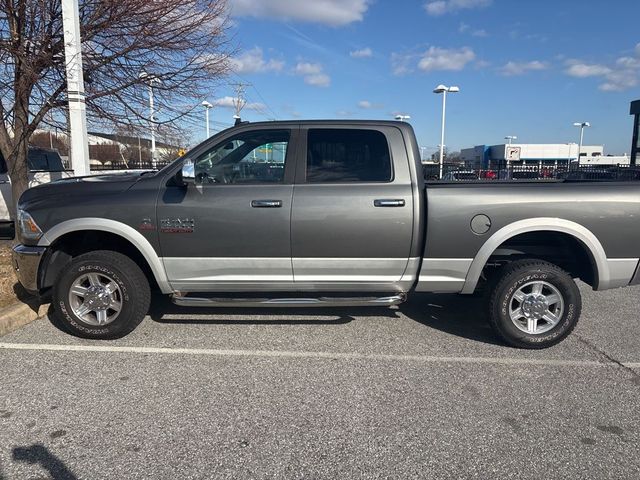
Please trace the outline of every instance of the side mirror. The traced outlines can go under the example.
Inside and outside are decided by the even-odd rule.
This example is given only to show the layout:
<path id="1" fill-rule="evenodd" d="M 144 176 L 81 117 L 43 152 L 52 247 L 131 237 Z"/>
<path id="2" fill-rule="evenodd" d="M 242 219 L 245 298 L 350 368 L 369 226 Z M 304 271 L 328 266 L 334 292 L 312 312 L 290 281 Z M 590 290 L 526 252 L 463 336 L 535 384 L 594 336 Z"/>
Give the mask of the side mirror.
<path id="1" fill-rule="evenodd" d="M 195 184 L 195 165 L 192 160 L 186 159 L 183 163 L 181 173 L 182 181 L 184 185 Z"/>

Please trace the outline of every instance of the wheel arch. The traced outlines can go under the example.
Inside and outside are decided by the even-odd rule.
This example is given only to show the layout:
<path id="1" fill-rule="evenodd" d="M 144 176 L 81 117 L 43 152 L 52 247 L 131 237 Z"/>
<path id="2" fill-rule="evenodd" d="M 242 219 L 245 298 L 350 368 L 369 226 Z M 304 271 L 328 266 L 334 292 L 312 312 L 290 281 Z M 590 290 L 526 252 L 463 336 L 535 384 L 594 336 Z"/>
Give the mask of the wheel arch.
<path id="1" fill-rule="evenodd" d="M 163 264 L 150 243 L 142 234 L 128 225 L 114 220 L 99 218 L 79 218 L 61 222 L 46 232 L 37 244 L 41 246 L 51 246 L 68 235 L 95 232 L 104 232 L 119 238 L 133 247 L 145 262 L 162 293 L 168 293 L 172 292 Z"/>
<path id="2" fill-rule="evenodd" d="M 461 293 L 470 294 L 474 292 L 479 281 L 483 270 L 492 256 L 504 243 L 521 235 L 536 232 L 551 232 L 564 234 L 575 240 L 582 246 L 592 262 L 593 274 L 593 289 L 602 290 L 609 287 L 610 279 L 610 271 L 605 250 L 599 240 L 589 229 L 573 221 L 557 218 L 541 217 L 517 221 L 503 227 L 493 234 L 483 245 L 472 262 L 466 277 Z"/>

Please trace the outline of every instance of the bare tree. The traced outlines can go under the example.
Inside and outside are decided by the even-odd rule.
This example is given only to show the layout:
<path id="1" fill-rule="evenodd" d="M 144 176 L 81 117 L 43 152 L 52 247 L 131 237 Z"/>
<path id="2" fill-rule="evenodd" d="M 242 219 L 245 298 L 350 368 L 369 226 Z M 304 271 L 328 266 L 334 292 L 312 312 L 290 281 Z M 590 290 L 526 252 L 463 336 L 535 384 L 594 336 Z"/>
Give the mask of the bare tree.
<path id="1" fill-rule="evenodd" d="M 149 79 L 154 79 L 154 93 L 157 109 L 168 124 L 190 112 L 183 107 L 191 101 L 196 109 L 196 100 L 204 95 L 204 89 L 227 73 L 229 53 L 226 37 L 227 17 L 226 0 L 80 0 L 80 18 L 88 120 L 95 126 L 109 126 L 126 125 L 130 128 L 139 128 L 147 122 L 147 92 Z M 28 187 L 27 160 L 29 140 L 41 122 L 51 124 L 66 118 L 66 84 L 61 0 L 0 0 L 0 150 L 7 161 L 15 200 Z M 177 101 L 182 108 L 173 108 Z"/>

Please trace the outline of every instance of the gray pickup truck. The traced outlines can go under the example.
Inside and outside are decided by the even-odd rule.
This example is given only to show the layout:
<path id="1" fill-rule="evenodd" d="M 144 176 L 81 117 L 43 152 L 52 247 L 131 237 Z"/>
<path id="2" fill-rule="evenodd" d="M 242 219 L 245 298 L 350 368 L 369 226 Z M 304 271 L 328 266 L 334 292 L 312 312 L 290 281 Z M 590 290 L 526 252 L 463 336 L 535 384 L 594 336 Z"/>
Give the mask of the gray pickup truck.
<path id="1" fill-rule="evenodd" d="M 15 270 L 24 288 L 34 293 L 52 296 L 56 316 L 73 335 L 101 339 L 122 337 L 136 328 L 148 311 L 152 288 L 171 296 L 176 305 L 237 307 L 386 306 L 402 303 L 413 291 L 473 294 L 482 290 L 487 298 L 487 315 L 494 330 L 512 346 L 543 349 L 562 340 L 574 329 L 581 312 L 581 298 L 574 277 L 600 291 L 640 283 L 640 183 L 629 182 L 424 183 L 417 142 L 410 124 L 384 121 L 290 121 L 241 124 L 217 134 L 160 171 L 134 175 L 65 179 L 30 189 L 19 199 L 18 214 L 18 244 L 14 249 Z"/>

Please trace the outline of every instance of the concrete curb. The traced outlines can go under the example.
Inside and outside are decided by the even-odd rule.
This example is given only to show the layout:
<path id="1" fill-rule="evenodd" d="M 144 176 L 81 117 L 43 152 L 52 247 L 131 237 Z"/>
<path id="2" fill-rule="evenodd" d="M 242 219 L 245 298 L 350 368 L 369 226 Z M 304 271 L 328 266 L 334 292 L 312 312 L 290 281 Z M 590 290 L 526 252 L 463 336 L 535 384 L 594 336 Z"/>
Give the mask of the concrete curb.
<path id="1" fill-rule="evenodd" d="M 0 337 L 5 335 L 46 315 L 49 305 L 50 304 L 36 305 L 31 305 L 18 301 L 18 302 L 7 307 L 0 309 Z"/>

